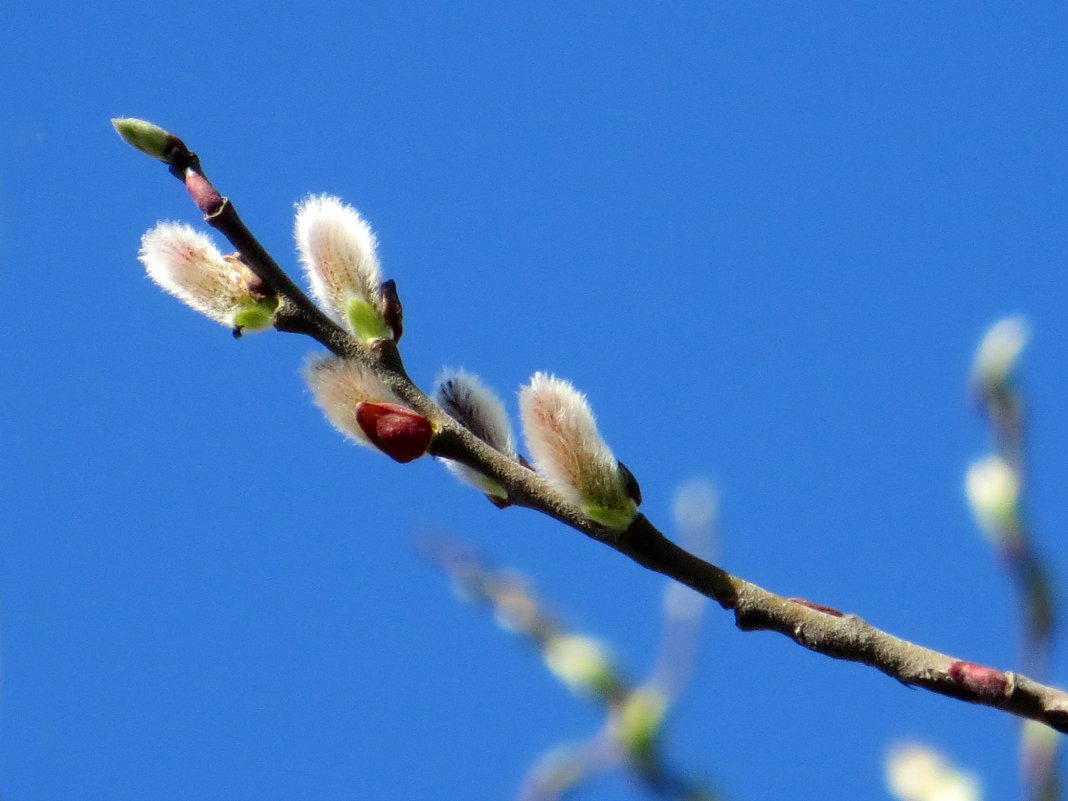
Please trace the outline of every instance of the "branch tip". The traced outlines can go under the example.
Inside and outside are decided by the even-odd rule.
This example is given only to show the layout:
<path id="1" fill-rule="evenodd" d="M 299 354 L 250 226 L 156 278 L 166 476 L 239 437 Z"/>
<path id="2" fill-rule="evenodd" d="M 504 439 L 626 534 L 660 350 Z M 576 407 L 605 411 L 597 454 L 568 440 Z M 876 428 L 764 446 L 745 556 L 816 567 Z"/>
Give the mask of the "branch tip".
<path id="1" fill-rule="evenodd" d="M 176 140 L 174 136 L 165 130 L 148 121 L 132 117 L 128 118 L 114 118 L 110 121 L 117 133 L 130 145 L 148 155 L 163 161 L 167 162 Z"/>

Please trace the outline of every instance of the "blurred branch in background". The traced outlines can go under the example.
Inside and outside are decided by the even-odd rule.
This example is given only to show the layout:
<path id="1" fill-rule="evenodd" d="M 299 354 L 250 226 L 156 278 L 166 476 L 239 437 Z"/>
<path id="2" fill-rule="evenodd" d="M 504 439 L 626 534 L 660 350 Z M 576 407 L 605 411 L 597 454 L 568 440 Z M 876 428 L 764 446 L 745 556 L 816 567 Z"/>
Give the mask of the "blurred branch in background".
<path id="1" fill-rule="evenodd" d="M 1010 574 L 1020 621 L 1020 666 L 1042 682 L 1048 678 L 1050 657 L 1057 620 L 1049 570 L 1037 550 L 1026 512 L 1027 467 L 1025 402 L 1018 383 L 1017 369 L 1020 356 L 1029 338 L 1029 327 L 1021 317 L 1009 317 L 996 322 L 983 336 L 975 354 L 969 390 L 990 429 L 991 453 L 970 465 L 966 478 L 966 492 L 976 520 Z M 1021 767 L 1025 797 L 1031 801 L 1057 801 L 1061 794 L 1057 765 L 1058 733 L 1032 721 L 1025 721 L 1021 733 Z"/>
<path id="2" fill-rule="evenodd" d="M 577 695 L 605 708 L 605 725 L 585 741 L 556 747 L 538 759 L 523 781 L 518 796 L 521 801 L 551 801 L 562 798 L 599 775 L 614 770 L 626 770 L 646 792 L 655 797 L 683 801 L 715 801 L 716 797 L 708 787 L 670 769 L 661 750 L 667 716 L 688 684 L 693 672 L 705 599 L 693 590 L 670 581 L 664 593 L 662 633 L 654 668 L 647 679 L 637 686 L 628 681 L 605 645 L 593 637 L 569 631 L 560 623 L 522 575 L 510 570 L 492 567 L 473 549 L 451 538 L 425 538 L 418 543 L 419 552 L 446 572 L 461 599 L 488 607 L 502 628 L 526 639 L 538 649 L 548 669 Z M 711 548 L 717 499 L 711 483 L 695 479 L 681 486 L 676 495 L 673 512 L 680 539 L 693 552 L 706 557 Z"/>

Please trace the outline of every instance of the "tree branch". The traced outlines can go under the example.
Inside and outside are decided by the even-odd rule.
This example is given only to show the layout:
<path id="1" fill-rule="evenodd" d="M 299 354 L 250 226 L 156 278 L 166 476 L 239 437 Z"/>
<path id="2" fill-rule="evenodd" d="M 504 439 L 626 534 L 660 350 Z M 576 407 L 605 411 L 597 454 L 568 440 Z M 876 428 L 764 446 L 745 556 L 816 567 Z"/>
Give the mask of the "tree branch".
<path id="1" fill-rule="evenodd" d="M 158 130 L 167 144 L 153 149 L 135 141 L 117 124 L 120 134 L 130 143 L 166 162 L 175 176 L 184 183 L 209 224 L 228 239 L 259 279 L 283 301 L 278 329 L 307 334 L 338 355 L 366 364 L 410 407 L 429 419 L 438 431 L 429 451 L 435 456 L 456 460 L 489 476 L 507 490 L 511 502 L 542 512 L 623 554 L 644 567 L 685 584 L 734 612 L 736 625 L 743 631 L 763 630 L 780 632 L 805 648 L 838 659 L 866 664 L 906 684 L 1042 722 L 1061 732 L 1068 732 L 1068 693 L 1013 673 L 957 659 L 893 636 L 854 616 L 806 600 L 781 597 L 703 560 L 672 543 L 643 515 L 639 515 L 624 533 L 604 529 L 566 501 L 533 471 L 491 448 L 443 412 L 408 376 L 393 341 L 368 348 L 324 315 L 263 248 L 238 215 L 233 205 L 214 188 L 201 171 L 199 159 L 177 137 Z"/>

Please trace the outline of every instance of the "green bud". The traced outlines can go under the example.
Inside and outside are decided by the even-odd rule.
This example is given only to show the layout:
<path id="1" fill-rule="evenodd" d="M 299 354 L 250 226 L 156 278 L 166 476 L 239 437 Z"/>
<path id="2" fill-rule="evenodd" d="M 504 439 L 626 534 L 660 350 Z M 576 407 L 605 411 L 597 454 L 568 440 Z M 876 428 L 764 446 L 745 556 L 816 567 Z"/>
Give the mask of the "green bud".
<path id="1" fill-rule="evenodd" d="M 233 328 L 245 331 L 258 331 L 268 328 L 273 325 L 276 312 L 279 304 L 276 298 L 270 298 L 263 300 L 246 302 L 236 308 L 233 317 Z"/>
<path id="2" fill-rule="evenodd" d="M 354 295 L 347 300 L 346 311 L 348 319 L 356 336 L 366 343 L 378 340 L 389 340 L 393 338 L 393 333 L 379 312 L 365 300 Z"/>
<path id="3" fill-rule="evenodd" d="M 147 121 L 135 118 L 113 118 L 111 121 L 114 128 L 127 143 L 148 155 L 161 160 L 166 161 L 173 142 L 172 136 L 165 130 Z"/>
<path id="4" fill-rule="evenodd" d="M 581 508 L 584 514 L 602 526 L 615 531 L 624 531 L 630 526 L 637 514 L 637 508 L 631 501 L 625 509 L 594 504 L 585 505 Z"/>

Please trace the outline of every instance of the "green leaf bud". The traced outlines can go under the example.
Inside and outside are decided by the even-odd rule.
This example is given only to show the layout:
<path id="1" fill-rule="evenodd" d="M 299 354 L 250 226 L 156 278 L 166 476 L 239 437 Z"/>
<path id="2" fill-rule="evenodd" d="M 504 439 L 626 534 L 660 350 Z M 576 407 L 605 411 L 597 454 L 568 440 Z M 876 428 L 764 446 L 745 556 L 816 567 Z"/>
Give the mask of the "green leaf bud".
<path id="1" fill-rule="evenodd" d="M 389 340 L 393 338 L 393 332 L 379 312 L 369 303 L 361 297 L 353 296 L 348 299 L 346 306 L 346 315 L 354 334 L 365 343 L 369 343 L 380 340 Z"/>
<path id="2" fill-rule="evenodd" d="M 165 130 L 147 121 L 135 118 L 113 118 L 111 122 L 116 131 L 127 143 L 148 155 L 166 162 L 173 143 L 173 137 Z"/>

